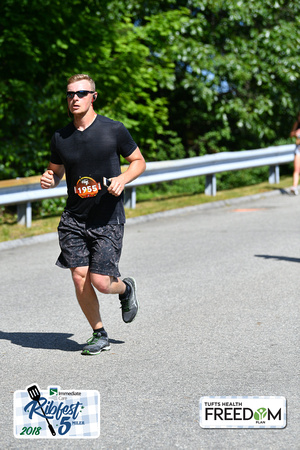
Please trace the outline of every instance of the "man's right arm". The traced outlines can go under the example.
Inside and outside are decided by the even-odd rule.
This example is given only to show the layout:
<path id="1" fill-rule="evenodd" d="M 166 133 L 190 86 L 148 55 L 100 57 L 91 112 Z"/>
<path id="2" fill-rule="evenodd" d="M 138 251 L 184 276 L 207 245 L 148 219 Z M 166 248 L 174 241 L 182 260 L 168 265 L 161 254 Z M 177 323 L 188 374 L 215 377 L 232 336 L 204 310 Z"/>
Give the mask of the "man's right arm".
<path id="1" fill-rule="evenodd" d="M 50 162 L 48 166 L 48 168 L 41 177 L 40 182 L 41 188 L 46 189 L 53 188 L 57 186 L 61 180 L 64 174 L 65 170 L 63 165 L 58 165 Z"/>

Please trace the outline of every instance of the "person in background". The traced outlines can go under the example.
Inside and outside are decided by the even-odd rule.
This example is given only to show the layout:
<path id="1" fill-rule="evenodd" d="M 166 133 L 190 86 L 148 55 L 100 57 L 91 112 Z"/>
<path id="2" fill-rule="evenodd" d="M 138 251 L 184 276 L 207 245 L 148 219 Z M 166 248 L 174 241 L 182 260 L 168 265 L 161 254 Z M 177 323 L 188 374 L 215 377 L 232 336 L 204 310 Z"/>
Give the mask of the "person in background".
<path id="1" fill-rule="evenodd" d="M 131 276 L 121 280 L 118 266 L 122 248 L 125 219 L 123 200 L 124 187 L 144 172 L 146 166 L 145 161 L 137 145 L 123 124 L 95 113 L 93 105 L 98 95 L 94 81 L 87 74 L 77 74 L 68 79 L 66 96 L 68 108 L 74 118 L 68 125 L 54 133 L 51 142 L 51 156 L 48 168 L 41 177 L 40 184 L 43 189 L 55 188 L 65 173 L 68 191 L 67 203 L 58 227 L 58 233 L 61 252 L 56 264 L 60 267 L 70 269 L 79 304 L 93 331 L 92 336 L 82 350 L 83 355 L 97 355 L 102 351 L 110 349 L 109 339 L 101 318 L 97 291 L 103 294 L 118 294 L 121 305 L 123 322 L 127 323 L 132 322 L 138 311 L 138 303 L 136 295 L 136 282 Z M 121 174 L 120 154 L 130 163 L 127 170 Z"/>
<path id="2" fill-rule="evenodd" d="M 297 119 L 294 124 L 289 137 L 296 138 L 296 144 L 294 154 L 294 164 L 293 181 L 293 185 L 290 190 L 291 194 L 298 195 L 299 174 L 300 174 L 300 110 L 297 115 Z"/>

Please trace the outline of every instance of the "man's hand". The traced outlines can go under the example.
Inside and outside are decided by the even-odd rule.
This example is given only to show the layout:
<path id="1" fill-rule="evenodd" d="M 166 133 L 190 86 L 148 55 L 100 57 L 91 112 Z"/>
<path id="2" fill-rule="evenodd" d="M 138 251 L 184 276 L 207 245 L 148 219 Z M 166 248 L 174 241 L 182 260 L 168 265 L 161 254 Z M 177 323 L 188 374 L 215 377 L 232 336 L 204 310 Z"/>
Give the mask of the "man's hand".
<path id="1" fill-rule="evenodd" d="M 139 148 L 137 147 L 129 157 L 126 157 L 126 160 L 130 163 L 126 171 L 121 174 L 117 177 L 113 178 L 110 178 L 112 184 L 108 187 L 107 191 L 111 194 L 115 196 L 120 196 L 124 189 L 125 185 L 129 183 L 135 179 L 144 172 L 146 168 L 146 164 L 144 159 L 141 153 Z"/>
<path id="2" fill-rule="evenodd" d="M 65 170 L 63 165 L 60 165 L 54 164 L 50 162 L 48 168 L 41 177 L 40 182 L 40 184 L 43 189 L 47 189 L 56 187 L 60 182 L 64 175 Z"/>
<path id="3" fill-rule="evenodd" d="M 49 169 L 44 172 L 45 173 L 41 176 L 40 183 L 40 184 L 43 189 L 47 189 L 55 187 L 54 172 L 51 170 Z"/>
<path id="4" fill-rule="evenodd" d="M 120 177 L 110 178 L 111 183 L 107 190 L 109 193 L 117 197 L 121 195 L 124 189 L 125 185 L 122 175 L 118 176 Z"/>

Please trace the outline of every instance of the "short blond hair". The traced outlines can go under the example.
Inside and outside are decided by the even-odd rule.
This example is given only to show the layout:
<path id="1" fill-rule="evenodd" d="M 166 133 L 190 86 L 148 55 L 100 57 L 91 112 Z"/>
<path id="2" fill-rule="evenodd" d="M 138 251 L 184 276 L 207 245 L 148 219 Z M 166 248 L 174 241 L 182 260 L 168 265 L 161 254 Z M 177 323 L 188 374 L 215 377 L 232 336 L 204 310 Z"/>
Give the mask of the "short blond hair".
<path id="1" fill-rule="evenodd" d="M 75 74 L 68 79 L 67 84 L 68 85 L 75 82 L 85 80 L 89 81 L 91 88 L 91 90 L 96 91 L 95 83 L 94 81 L 89 75 L 85 74 Z"/>

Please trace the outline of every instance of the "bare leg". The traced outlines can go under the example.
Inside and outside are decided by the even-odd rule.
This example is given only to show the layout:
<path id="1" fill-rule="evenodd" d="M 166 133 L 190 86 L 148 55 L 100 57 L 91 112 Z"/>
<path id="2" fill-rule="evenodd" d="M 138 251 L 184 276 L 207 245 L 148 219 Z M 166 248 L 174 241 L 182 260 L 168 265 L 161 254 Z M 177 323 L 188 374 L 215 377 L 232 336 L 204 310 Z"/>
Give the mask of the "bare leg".
<path id="1" fill-rule="evenodd" d="M 299 182 L 300 164 L 300 154 L 296 154 L 294 160 L 294 165 L 293 182 L 293 187 L 296 188 L 297 188 Z"/>
<path id="2" fill-rule="evenodd" d="M 95 291 L 91 283 L 89 268 L 88 266 L 84 267 L 80 267 L 71 269 L 73 281 L 75 288 L 77 298 L 80 306 L 83 312 L 91 326 L 93 330 L 94 329 L 102 328 L 103 325 L 100 313 L 99 302 Z"/>
<path id="3" fill-rule="evenodd" d="M 124 282 L 121 279 L 105 275 L 96 274 L 94 273 L 90 273 L 90 277 L 92 285 L 100 292 L 106 294 L 122 294 L 125 292 L 126 286 Z"/>
<path id="4" fill-rule="evenodd" d="M 104 275 L 90 273 L 88 265 L 84 267 L 71 268 L 72 276 L 77 298 L 80 306 L 83 312 L 91 326 L 94 329 L 102 328 L 103 325 L 100 313 L 100 309 L 99 302 L 94 287 L 100 292 L 106 294 L 124 294 L 126 287 L 125 283 L 121 279 Z"/>

